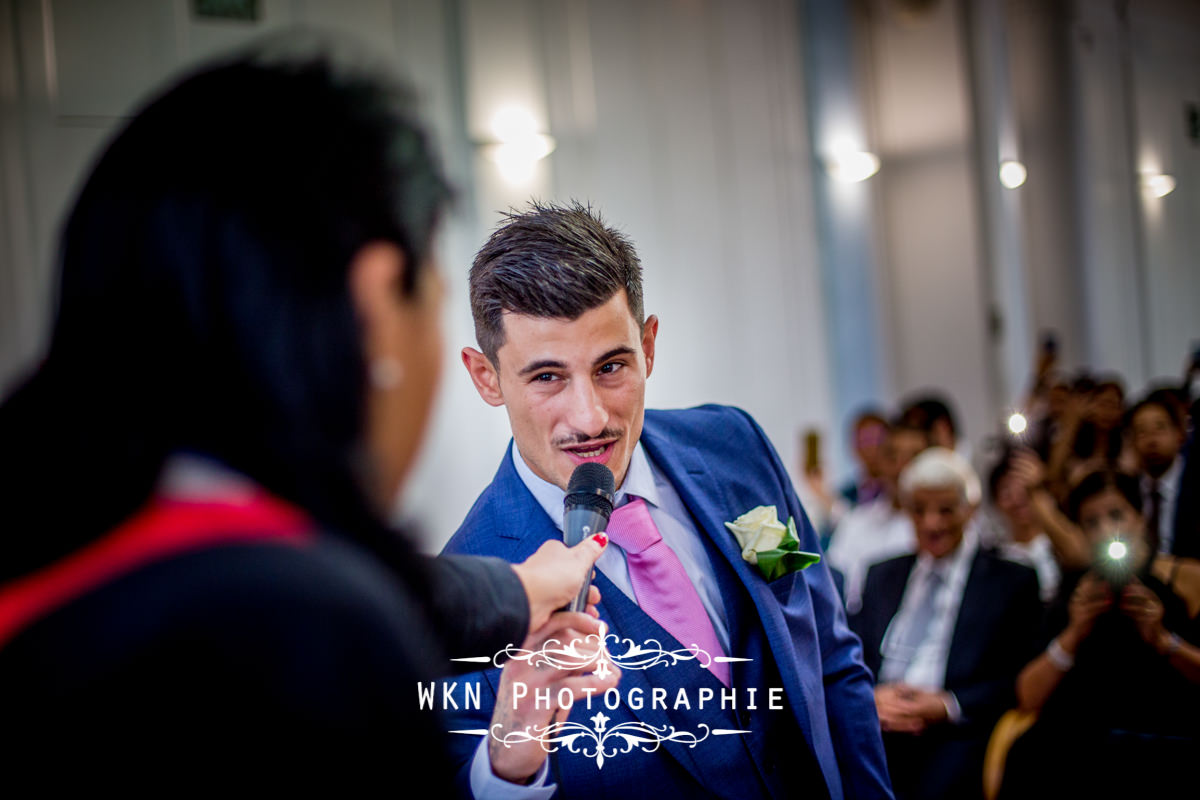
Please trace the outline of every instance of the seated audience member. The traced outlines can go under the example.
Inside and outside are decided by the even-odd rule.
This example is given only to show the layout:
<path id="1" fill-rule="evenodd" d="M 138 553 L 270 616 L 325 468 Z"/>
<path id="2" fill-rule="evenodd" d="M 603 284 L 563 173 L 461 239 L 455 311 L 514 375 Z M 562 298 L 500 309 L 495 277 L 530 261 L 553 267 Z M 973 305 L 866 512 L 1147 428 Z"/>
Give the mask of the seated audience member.
<path id="1" fill-rule="evenodd" d="M 842 576 L 844 598 L 849 612 L 854 613 L 859 607 L 863 580 L 869 566 L 882 560 L 914 551 L 916 546 L 911 520 L 901 507 L 897 483 L 901 471 L 914 457 L 928 446 L 928 439 L 923 430 L 898 423 L 889 428 L 882 453 L 882 474 L 884 493 L 873 501 L 859 506 L 847 513 L 835 530 L 826 552 L 826 559 L 830 567 Z"/>
<path id="2" fill-rule="evenodd" d="M 1057 334 L 1052 331 L 1045 331 L 1037 354 L 1029 393 L 1023 404 L 1024 414 L 1028 423 L 1026 441 L 1042 460 L 1048 458 L 1049 446 L 1057 431 L 1059 418 L 1070 390 L 1070 383 L 1058 368 Z"/>
<path id="3" fill-rule="evenodd" d="M 1054 442 L 1062 435 L 1063 419 L 1067 404 L 1071 395 L 1071 382 L 1063 373 L 1054 371 L 1045 376 L 1045 386 L 1037 391 L 1031 399 L 1027 414 L 1029 426 L 1027 442 L 1042 461 L 1048 460 Z"/>
<path id="4" fill-rule="evenodd" d="M 1200 661 L 1194 621 L 1189 621 L 1185 603 L 1173 589 L 1179 575 L 1158 576 L 1140 512 L 1141 500 L 1136 479 L 1119 473 L 1099 471 L 1084 478 L 1069 497 L 1069 510 L 1099 553 L 1091 570 L 1066 574 L 1046 619 L 1045 650 L 1023 669 L 1016 684 L 1019 707 L 1039 714 L 1034 725 L 1014 743 L 1008 755 L 1001 797 L 1158 797 L 1191 781 L 1194 755 L 1200 751 Z M 1123 560 L 1105 546 L 1119 539 L 1126 549 Z"/>
<path id="5" fill-rule="evenodd" d="M 1084 476 L 1099 469 L 1118 469 L 1132 473 L 1136 467 L 1132 450 L 1125 448 L 1122 422 L 1124 415 L 1124 389 L 1120 380 L 1114 376 L 1098 381 L 1084 374 L 1076 379 L 1063 414 L 1060 435 L 1052 447 L 1047 463 L 1047 479 L 1060 502 L 1064 501 L 1071 488 Z"/>
<path id="6" fill-rule="evenodd" d="M 1037 572 L 1041 598 L 1047 602 L 1055 596 L 1061 572 L 1051 539 L 1040 525 L 1029 490 L 1015 465 L 1019 465 L 1023 452 L 1008 449 L 989 475 L 989 496 L 1003 522 L 1000 538 L 996 544 L 999 555 L 1033 568 Z"/>
<path id="7" fill-rule="evenodd" d="M 978 480 L 968 463 L 949 449 L 933 447 L 918 455 L 901 476 L 900 492 L 917 534 L 918 552 L 876 564 L 868 572 L 861 610 L 850 622 L 862 638 L 866 663 L 877 674 L 876 701 L 896 797 L 928 800 L 982 796 L 982 764 L 987 741 L 997 719 L 1013 702 L 1013 680 L 1028 658 L 1041 611 L 1035 571 L 979 547 L 976 535 L 966 529 L 975 507 L 967 498 L 978 495 Z"/>
<path id="8" fill-rule="evenodd" d="M 833 532 L 848 511 L 879 496 L 884 490 L 882 475 L 882 451 L 887 432 L 887 421 L 875 410 L 867 410 L 856 415 L 852 428 L 852 448 L 858 463 L 857 475 L 842 486 L 835 495 L 826 481 L 824 466 L 819 459 L 816 447 L 818 433 L 811 429 L 802 432 L 800 473 L 809 492 L 805 503 L 818 534 L 822 549 L 827 548 Z"/>
<path id="9" fill-rule="evenodd" d="M 930 445 L 942 447 L 952 450 L 957 450 L 959 445 L 958 428 L 949 400 L 936 393 L 929 393 L 909 400 L 903 404 L 900 416 L 903 424 L 923 429 L 928 436 Z"/>
<path id="10" fill-rule="evenodd" d="M 1132 408 L 1128 416 L 1133 447 L 1137 455 L 1140 471 L 1138 476 L 1143 500 L 1141 510 L 1147 524 L 1147 533 L 1152 542 L 1156 540 L 1158 552 L 1186 555 L 1200 555 L 1200 553 L 1179 552 L 1174 541 L 1174 521 L 1183 467 L 1182 449 L 1185 441 L 1184 416 L 1183 409 L 1175 390 L 1161 388 L 1150 392 Z M 1186 549 L 1191 543 L 1185 540 L 1181 545 Z"/>
<path id="11" fill-rule="evenodd" d="M 869 409 L 856 415 L 853 425 L 853 451 L 858 463 L 857 476 L 842 486 L 839 491 L 840 496 L 852 507 L 874 500 L 885 492 L 883 450 L 888 432 L 888 424 L 881 411 Z"/>
<path id="12" fill-rule="evenodd" d="M 1178 553 L 1200 559 L 1200 435 L 1197 435 L 1197 425 L 1200 420 L 1200 399 L 1192 405 L 1189 415 L 1191 421 L 1189 438 L 1183 449 L 1184 464 L 1180 479 L 1179 489 L 1174 517 L 1174 549 Z"/>
<path id="13" fill-rule="evenodd" d="M 1007 474 L 1023 487 L 1027 495 L 1033 522 L 1049 539 L 1053 553 L 1060 567 L 1064 569 L 1084 569 L 1091 563 L 1092 550 L 1081 530 L 1065 516 L 1048 488 L 1045 476 L 1045 466 L 1030 449 L 1016 447 L 1007 458 Z"/>

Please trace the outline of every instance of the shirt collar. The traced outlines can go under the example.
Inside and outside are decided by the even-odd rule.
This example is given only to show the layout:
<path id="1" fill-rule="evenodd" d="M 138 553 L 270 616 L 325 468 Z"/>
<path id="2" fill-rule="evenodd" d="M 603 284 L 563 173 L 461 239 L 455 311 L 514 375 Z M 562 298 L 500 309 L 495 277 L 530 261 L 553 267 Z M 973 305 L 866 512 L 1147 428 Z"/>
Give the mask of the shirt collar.
<path id="1" fill-rule="evenodd" d="M 1182 470 L 1182 456 L 1177 455 L 1169 467 L 1157 480 L 1157 487 L 1160 494 L 1172 494 L 1179 481 L 1179 477 Z M 1143 485 L 1144 491 L 1149 491 L 1151 487 L 1155 485 L 1153 480 L 1147 475 L 1144 475 Z"/>
<path id="2" fill-rule="evenodd" d="M 945 580 L 961 572 L 966 564 L 970 562 L 979 546 L 978 534 L 970 519 L 964 527 L 963 537 L 958 547 L 951 553 L 937 560 L 926 552 L 918 552 L 915 571 L 923 573 L 936 572 Z"/>
<path id="3" fill-rule="evenodd" d="M 614 508 L 623 504 L 629 496 L 641 497 L 654 508 L 660 506 L 660 495 L 655 475 L 640 441 L 634 447 L 624 481 L 614 496 Z M 512 460 L 519 477 L 558 529 L 562 529 L 564 510 L 565 490 L 537 476 L 527 464 L 514 442 L 512 450 Z"/>

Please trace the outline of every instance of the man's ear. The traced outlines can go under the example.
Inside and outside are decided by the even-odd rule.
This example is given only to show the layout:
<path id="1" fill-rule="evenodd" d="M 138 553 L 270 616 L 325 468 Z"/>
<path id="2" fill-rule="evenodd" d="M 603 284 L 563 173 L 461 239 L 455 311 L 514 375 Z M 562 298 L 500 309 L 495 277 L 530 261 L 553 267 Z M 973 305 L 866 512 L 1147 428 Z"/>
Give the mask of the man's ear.
<path id="1" fill-rule="evenodd" d="M 485 402 L 492 406 L 498 406 L 505 405 L 499 382 L 498 371 L 487 356 L 475 348 L 464 347 L 462 351 L 462 360 L 478 393 Z"/>
<path id="2" fill-rule="evenodd" d="M 655 342 L 658 330 L 659 321 L 655 315 L 650 315 L 646 320 L 643 327 L 642 348 L 646 364 L 646 374 L 647 378 L 651 374 L 653 366 L 655 353 Z"/>

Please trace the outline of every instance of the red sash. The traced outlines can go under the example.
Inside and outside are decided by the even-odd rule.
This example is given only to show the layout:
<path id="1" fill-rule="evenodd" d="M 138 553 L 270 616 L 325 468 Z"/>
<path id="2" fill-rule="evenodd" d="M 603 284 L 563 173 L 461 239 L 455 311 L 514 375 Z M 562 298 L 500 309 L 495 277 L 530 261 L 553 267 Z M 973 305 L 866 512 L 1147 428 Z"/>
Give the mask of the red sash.
<path id="1" fill-rule="evenodd" d="M 82 595 L 150 563 L 224 544 L 272 542 L 297 546 L 311 540 L 314 531 L 310 519 L 297 508 L 259 491 L 243 500 L 193 501 L 157 497 L 111 532 L 66 557 L 35 572 L 0 587 L 0 648 L 27 626 Z"/>

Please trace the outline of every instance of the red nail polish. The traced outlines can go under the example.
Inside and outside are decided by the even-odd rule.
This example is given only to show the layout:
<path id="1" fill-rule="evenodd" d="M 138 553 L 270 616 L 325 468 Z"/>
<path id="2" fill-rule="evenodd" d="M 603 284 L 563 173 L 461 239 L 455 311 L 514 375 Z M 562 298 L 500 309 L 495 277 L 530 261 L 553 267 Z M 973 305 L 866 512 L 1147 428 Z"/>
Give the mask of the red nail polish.
<path id="1" fill-rule="evenodd" d="M 601 532 L 596 534 L 591 537 L 596 542 L 602 547 L 606 546 L 608 542 L 608 538 L 605 533 Z"/>

